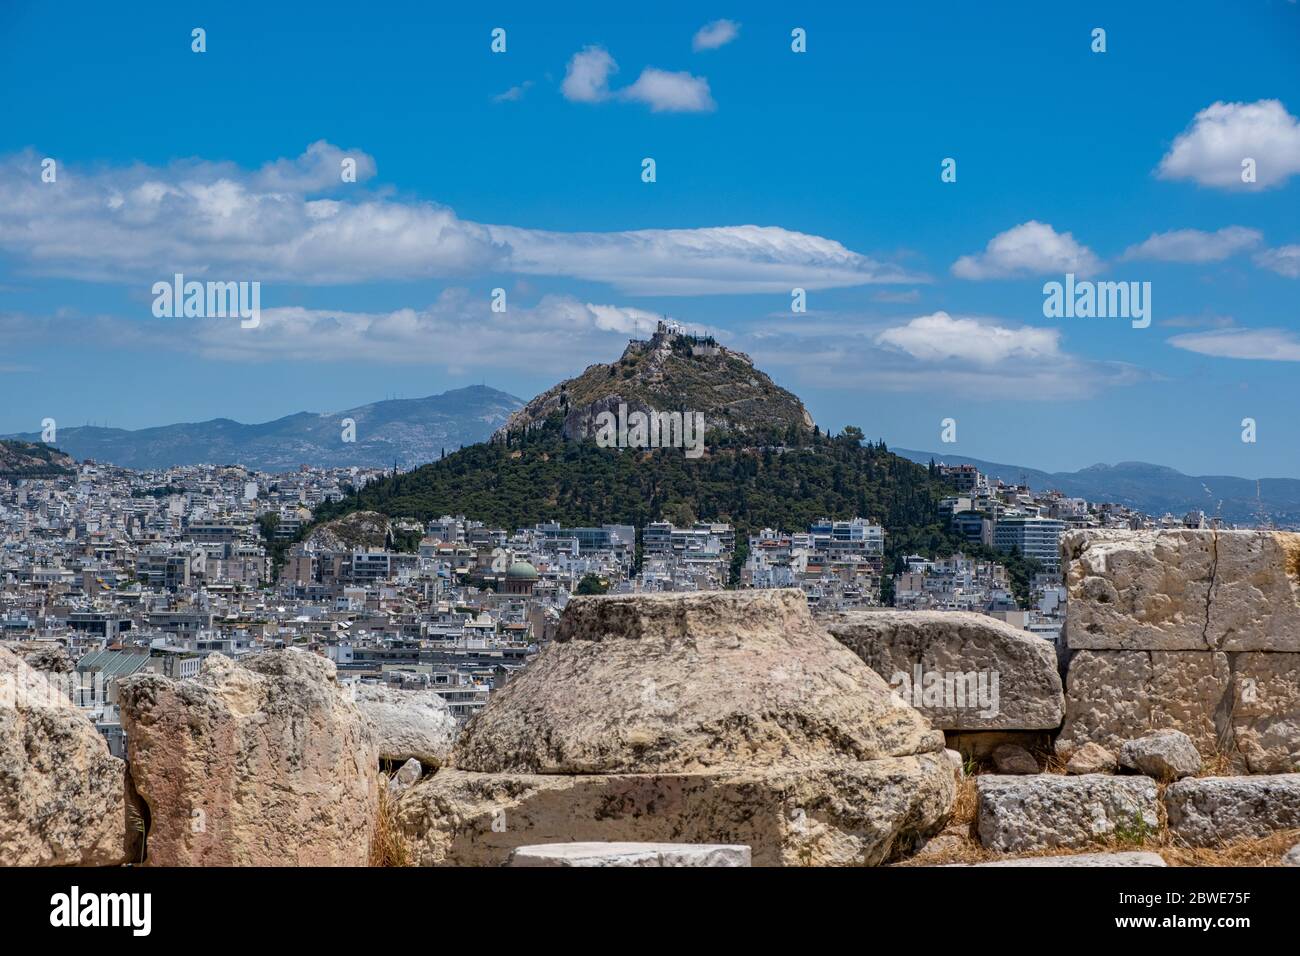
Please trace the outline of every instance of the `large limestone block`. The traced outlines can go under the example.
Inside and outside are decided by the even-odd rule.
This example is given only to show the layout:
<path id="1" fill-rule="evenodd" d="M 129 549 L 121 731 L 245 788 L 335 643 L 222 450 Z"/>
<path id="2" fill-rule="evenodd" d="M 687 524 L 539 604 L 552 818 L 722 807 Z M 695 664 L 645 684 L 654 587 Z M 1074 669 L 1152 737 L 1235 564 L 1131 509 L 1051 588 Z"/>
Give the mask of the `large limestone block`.
<path id="1" fill-rule="evenodd" d="M 1005 852 L 1022 852 L 1056 847 L 1078 848 L 1119 835 L 1157 830 L 1160 822 L 1156 782 L 1146 777 L 1118 777 L 1100 774 L 1069 776 L 1044 774 L 1037 776 L 1012 776 L 984 775 L 977 778 L 977 827 L 981 843 L 988 848 Z"/>
<path id="2" fill-rule="evenodd" d="M 254 656 L 243 664 L 215 654 L 206 659 L 198 678 L 179 681 L 155 675 L 135 675 L 122 682 L 120 698 L 133 782 L 151 817 L 147 861 L 157 865 L 366 865 L 377 808 L 377 749 L 370 730 L 348 692 L 337 682 L 333 663 L 314 654 L 294 649 Z"/>
<path id="3" fill-rule="evenodd" d="M 1226 711 L 1222 709 L 1231 692 L 1231 674 L 1226 654 L 1188 651 L 1077 651 L 1071 659 L 1067 680 L 1065 723 L 1055 745 L 1058 754 L 1067 759 L 1082 745 L 1091 741 L 1117 754 L 1124 743 L 1154 730 L 1172 728 L 1187 734 L 1203 756 L 1213 755 L 1221 748 L 1222 728 L 1216 723 Z"/>
<path id="4" fill-rule="evenodd" d="M 955 795 L 955 775 L 942 752 L 920 756 L 683 773 L 615 775 L 502 774 L 442 769 L 401 796 L 394 815 L 412 861 L 419 865 L 502 865 L 516 847 L 553 842 L 626 842 L 721 843 L 751 846 L 753 865 L 875 865 L 907 850 L 943 826 Z"/>
<path id="5" fill-rule="evenodd" d="M 1088 530 L 1067 533 L 1061 540 L 1068 594 L 1066 634 L 1071 649 L 1146 650 L 1277 651 L 1300 652 L 1300 534 L 1265 531 L 1164 530 L 1160 531 Z"/>
<path id="6" fill-rule="evenodd" d="M 1231 655 L 1232 679 L 1231 707 L 1226 719 L 1230 722 L 1232 748 L 1237 763 L 1244 762 L 1246 769 L 1253 773 L 1274 774 L 1300 771 L 1300 654 L 1259 652 Z"/>
<path id="7" fill-rule="evenodd" d="M 467 771 L 533 774 L 677 773 L 708 769 L 769 767 L 792 760 L 874 759 L 942 751 L 944 739 L 917 711 L 898 700 L 883 679 L 814 622 L 799 590 L 748 591 L 572 598 L 554 640 L 467 725 L 454 747 L 452 765 Z"/>
<path id="8" fill-rule="evenodd" d="M 38 671 L 9 650 L 0 648 L 0 866 L 112 866 L 126 860 L 125 762 L 110 755 L 105 739 L 73 704 L 57 678 Z"/>
<path id="9" fill-rule="evenodd" d="M 1193 847 L 1212 847 L 1238 840 L 1266 837 L 1275 832 L 1300 828 L 1300 773 L 1273 775 L 1189 778 L 1170 785 L 1165 792 L 1164 799 L 1171 835 Z"/>
<path id="10" fill-rule="evenodd" d="M 1286 773 L 1300 770 L 1300 654 L 1272 652 L 1233 653 L 1194 651 L 1076 651 L 1067 676 L 1066 719 L 1054 747 L 1066 759 L 1085 743 L 1094 742 L 1117 754 L 1124 742 L 1154 730 L 1175 729 L 1187 734 L 1204 760 L 1225 754 L 1234 768 L 1254 773 Z"/>
<path id="11" fill-rule="evenodd" d="M 507 865 L 512 867 L 747 867 L 751 865 L 750 847 L 737 845 L 664 843 L 613 843 L 587 842 L 523 846 L 512 851 Z"/>
<path id="12" fill-rule="evenodd" d="M 440 695 L 428 690 L 405 691 L 376 685 L 361 684 L 356 687 L 356 701 L 363 715 L 371 725 L 381 759 L 402 763 L 414 757 L 427 768 L 436 768 L 446 761 L 457 733 L 457 724 L 448 707 Z"/>
<path id="13" fill-rule="evenodd" d="M 821 620 L 826 628 L 888 682 L 903 699 L 923 712 L 935 727 L 945 730 L 1055 730 L 1063 720 L 1064 700 L 1054 647 L 1050 642 L 991 617 L 968 612 L 863 610 L 836 613 Z"/>

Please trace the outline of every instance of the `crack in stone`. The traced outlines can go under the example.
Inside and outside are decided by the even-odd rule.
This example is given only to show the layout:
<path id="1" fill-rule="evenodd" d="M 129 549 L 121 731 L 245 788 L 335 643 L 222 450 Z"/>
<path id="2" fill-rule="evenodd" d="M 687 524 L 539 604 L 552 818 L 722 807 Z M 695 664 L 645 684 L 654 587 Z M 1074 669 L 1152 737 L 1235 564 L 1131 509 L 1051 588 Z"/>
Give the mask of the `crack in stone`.
<path id="1" fill-rule="evenodd" d="M 1217 582 L 1217 566 L 1219 558 L 1217 549 L 1218 529 L 1214 528 L 1212 532 L 1212 556 L 1209 585 L 1207 589 L 1205 612 L 1205 619 L 1202 636 L 1203 642 L 1208 650 L 1217 650 L 1218 648 L 1210 644 L 1208 635 L 1210 624 L 1212 602 L 1214 589 Z"/>

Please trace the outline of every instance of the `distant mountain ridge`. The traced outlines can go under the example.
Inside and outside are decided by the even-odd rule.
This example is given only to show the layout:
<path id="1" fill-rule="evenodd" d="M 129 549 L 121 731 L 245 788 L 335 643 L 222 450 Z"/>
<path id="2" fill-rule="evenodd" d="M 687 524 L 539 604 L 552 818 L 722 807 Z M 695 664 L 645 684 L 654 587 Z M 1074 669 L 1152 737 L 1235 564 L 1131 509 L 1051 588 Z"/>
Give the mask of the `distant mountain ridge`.
<path id="1" fill-rule="evenodd" d="M 175 424 L 135 430 L 87 426 L 59 428 L 56 447 L 78 459 L 90 458 L 119 466 L 147 470 L 194 464 L 236 464 L 271 472 L 290 470 L 304 464 L 319 467 L 393 467 L 412 467 L 438 458 L 441 453 L 486 440 L 524 401 L 487 386 L 472 386 L 422 398 L 386 400 L 333 413 L 298 412 L 266 423 L 246 424 L 227 419 Z M 355 442 L 344 441 L 344 418 L 355 422 Z M 36 442 L 40 433 L 24 433 L 11 437 Z"/>
<path id="2" fill-rule="evenodd" d="M 1260 505 L 1267 519 L 1282 527 L 1300 527 L 1300 479 L 1280 478 L 1251 479 L 1229 476 L 1189 476 L 1169 467 L 1140 462 L 1100 463 L 1075 472 L 1052 473 L 1017 465 L 995 463 L 962 455 L 895 448 L 894 452 L 924 465 L 932 460 L 952 464 L 972 464 L 983 473 L 1013 485 L 1022 481 L 1035 491 L 1053 489 L 1092 501 L 1116 502 L 1158 517 L 1168 512 L 1180 517 L 1190 510 L 1200 510 L 1211 516 L 1217 515 L 1232 524 L 1257 525 Z"/>

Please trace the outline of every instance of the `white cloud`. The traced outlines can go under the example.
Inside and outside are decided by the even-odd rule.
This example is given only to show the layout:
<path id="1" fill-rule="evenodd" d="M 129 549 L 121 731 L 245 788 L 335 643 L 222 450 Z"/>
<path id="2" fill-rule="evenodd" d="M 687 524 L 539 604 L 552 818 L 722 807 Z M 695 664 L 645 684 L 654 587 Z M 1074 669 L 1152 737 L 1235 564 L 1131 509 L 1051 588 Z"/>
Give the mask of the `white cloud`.
<path id="1" fill-rule="evenodd" d="M 850 250 L 834 240 L 770 226 L 736 226 L 598 233 L 565 233 L 462 221 L 452 209 L 430 202 L 387 198 L 352 184 L 331 198 L 310 195 L 339 150 L 318 144 L 296 161 L 278 161 L 250 173 L 227 163 L 186 162 L 164 167 L 138 166 L 84 173 L 77 166 L 61 166 L 57 183 L 40 182 L 40 156 L 31 150 L 0 159 L 0 250 L 37 274 L 110 282 L 151 282 L 179 271 L 196 278 L 242 279 L 291 284 L 334 284 L 501 274 L 554 275 L 605 282 L 638 294 L 694 294 L 789 291 L 794 286 L 815 289 L 925 280 Z"/>
<path id="2" fill-rule="evenodd" d="M 1300 361 L 1300 339 L 1291 330 L 1266 328 L 1260 329 L 1231 328 L 1211 331 L 1181 334 L 1169 339 L 1169 343 L 1177 348 L 1208 356 L 1249 360 Z"/>
<path id="3" fill-rule="evenodd" d="M 269 192 L 312 193 L 328 191 L 340 186 L 342 182 L 343 160 L 351 158 L 355 163 L 355 182 L 365 182 L 375 175 L 377 168 L 373 157 L 359 150 L 344 151 L 322 139 L 309 145 L 304 153 L 295 159 L 279 159 L 265 165 L 253 176 L 251 182 L 255 188 Z"/>
<path id="4" fill-rule="evenodd" d="M 720 19 L 711 22 L 699 29 L 693 37 L 692 47 L 695 52 L 716 49 L 734 40 L 739 32 L 740 24 L 728 19 Z"/>
<path id="5" fill-rule="evenodd" d="M 1230 226 L 1211 232 L 1192 229 L 1175 230 L 1151 235 L 1147 240 L 1126 250 L 1123 258 L 1189 263 L 1204 263 L 1221 261 L 1258 244 L 1262 239 L 1262 234 L 1257 230 L 1239 226 Z"/>
<path id="6" fill-rule="evenodd" d="M 1076 241 L 1071 233 L 1057 233 L 1051 225 L 1032 220 L 1000 233 L 989 241 L 984 252 L 980 254 L 961 256 L 952 267 L 953 276 L 975 280 L 1070 272 L 1083 275 L 1094 273 L 1100 268 L 1100 261 L 1091 250 Z"/>
<path id="7" fill-rule="evenodd" d="M 1215 103 L 1197 113 L 1191 125 L 1177 137 L 1157 168 L 1158 177 L 1166 179 L 1190 179 L 1201 185 L 1234 190 L 1264 189 L 1282 184 L 1290 176 L 1300 172 L 1300 121 L 1290 115 L 1280 101 L 1274 99 L 1247 103 Z M 1242 182 L 1242 163 L 1248 157 L 1256 163 L 1256 183 Z"/>
<path id="8" fill-rule="evenodd" d="M 382 365 L 418 365 L 457 370 L 480 368 L 535 373 L 539 367 L 554 369 L 557 376 L 581 371 L 587 364 L 617 356 L 629 338 L 648 338 L 663 315 L 620 305 L 590 303 L 565 295 L 548 295 L 528 306 L 512 295 L 507 313 L 493 313 L 487 293 L 454 288 L 444 290 L 430 306 L 373 312 L 295 307 L 262 308 L 258 326 L 245 329 L 235 319 L 155 319 L 143 308 L 141 318 L 73 315 L 37 316 L 0 313 L 0 349 L 75 339 L 113 346 L 174 350 L 214 360 L 247 363 L 284 362 L 361 362 Z M 713 332 L 702 326 L 686 324 L 696 332 Z"/>
<path id="9" fill-rule="evenodd" d="M 896 348 L 922 361 L 931 362 L 953 360 L 966 361 L 981 365 L 992 365 L 1012 359 L 1023 359 L 1033 361 L 1054 360 L 1060 357 L 1059 330 L 1024 326 L 1017 328 L 1004 327 L 970 318 L 955 318 L 942 311 L 919 317 L 904 325 L 886 329 L 875 337 L 878 344 Z"/>
<path id="10" fill-rule="evenodd" d="M 526 80 L 526 81 L 492 97 L 492 102 L 510 102 L 519 101 L 534 84 L 532 80 Z"/>
<path id="11" fill-rule="evenodd" d="M 569 275 L 606 282 L 629 294 L 685 295 L 765 292 L 789 294 L 791 288 L 820 289 L 882 283 L 919 281 L 897 266 L 881 263 L 849 250 L 836 241 L 774 227 L 747 225 L 693 229 L 643 230 L 613 233 L 557 233 L 498 226 L 488 227 L 491 238 L 512 250 L 507 265 L 512 271 L 543 275 Z"/>
<path id="12" fill-rule="evenodd" d="M 956 317 L 940 312 L 895 326 L 846 316 L 825 316 L 813 323 L 774 322 L 737 341 L 725 342 L 745 349 L 760 367 L 787 373 L 791 387 L 959 396 L 961 401 L 1008 400 L 1078 400 L 1151 378 L 1150 373 L 1126 363 L 1091 361 L 1062 350 L 1059 330 L 1018 327 L 997 320 Z"/>
<path id="13" fill-rule="evenodd" d="M 671 72 L 647 66 L 634 83 L 618 90 L 610 90 L 609 78 L 618 71 L 618 65 L 607 51 L 598 46 L 588 46 L 571 58 L 561 88 L 563 95 L 572 102 L 599 103 L 611 100 L 643 103 L 656 112 L 706 112 L 715 109 L 716 105 L 711 96 L 707 79 L 694 76 L 687 72 Z"/>
<path id="14" fill-rule="evenodd" d="M 1289 278 L 1300 278 L 1300 244 L 1292 244 L 1271 249 L 1263 250 L 1255 256 L 1256 264 Z"/>
<path id="15" fill-rule="evenodd" d="M 608 78 L 619 69 L 609 52 L 598 46 L 588 46 L 573 56 L 568 65 L 561 89 L 565 98 L 574 102 L 595 103 L 609 98 Z"/>
<path id="16" fill-rule="evenodd" d="M 654 112 L 704 112 L 711 111 L 717 107 L 711 96 L 708 81 L 701 77 L 696 77 L 687 72 L 669 72 L 647 66 L 634 84 L 621 90 L 619 94 L 620 98 L 647 104 Z"/>

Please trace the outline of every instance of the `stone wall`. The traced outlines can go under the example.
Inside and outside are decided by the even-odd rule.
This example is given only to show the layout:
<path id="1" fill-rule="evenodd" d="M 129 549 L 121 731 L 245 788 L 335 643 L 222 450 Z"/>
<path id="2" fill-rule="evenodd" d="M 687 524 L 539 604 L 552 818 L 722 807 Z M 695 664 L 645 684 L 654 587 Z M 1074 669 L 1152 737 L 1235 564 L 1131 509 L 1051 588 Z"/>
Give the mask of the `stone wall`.
<path id="1" fill-rule="evenodd" d="M 1068 533 L 1061 544 L 1068 594 L 1066 636 L 1070 652 L 1064 724 L 1055 747 L 1065 758 L 1089 741 L 1116 752 L 1122 743 L 1153 729 L 1172 728 L 1187 733 L 1205 758 L 1225 757 L 1233 768 L 1250 773 L 1282 773 L 1300 770 L 1300 534 L 1263 531 L 1174 530 L 1170 531 L 1083 531 Z"/>

